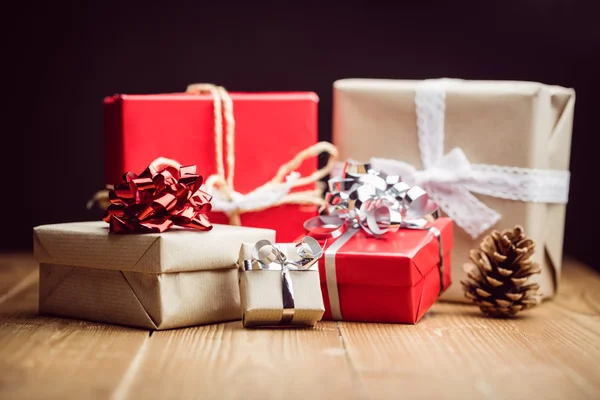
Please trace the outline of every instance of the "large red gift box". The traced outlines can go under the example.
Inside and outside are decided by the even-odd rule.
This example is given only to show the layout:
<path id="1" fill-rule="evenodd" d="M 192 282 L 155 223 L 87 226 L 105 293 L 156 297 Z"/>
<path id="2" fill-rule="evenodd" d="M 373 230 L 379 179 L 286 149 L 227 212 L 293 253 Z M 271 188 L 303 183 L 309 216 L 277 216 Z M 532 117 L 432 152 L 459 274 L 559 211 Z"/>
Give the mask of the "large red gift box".
<path id="1" fill-rule="evenodd" d="M 447 289 L 451 282 L 450 253 L 453 245 L 452 220 L 448 218 L 440 218 L 429 225 L 440 233 L 439 237 L 430 230 L 402 229 L 394 233 L 387 233 L 381 238 L 370 236 L 362 230 L 349 230 L 336 239 L 327 241 L 319 268 L 323 297 L 326 310 L 323 319 L 334 320 L 416 324 L 436 301 L 443 290 Z"/>
<path id="2" fill-rule="evenodd" d="M 157 157 L 171 158 L 185 165 L 196 164 L 199 174 L 207 177 L 217 172 L 215 145 L 215 118 L 213 98 L 210 94 L 178 93 L 151 95 L 116 95 L 105 99 L 105 179 L 107 184 L 120 182 L 125 171 L 140 172 Z M 235 162 L 233 186 L 235 191 L 245 194 L 271 180 L 281 165 L 289 161 L 301 151 L 318 142 L 317 116 L 318 96 L 309 92 L 279 93 L 239 93 L 231 92 L 235 121 L 235 133 L 234 152 Z M 279 242 L 292 241 L 302 230 L 302 222 L 316 214 L 316 205 L 286 204 L 260 211 L 241 213 L 242 226 L 276 229 Z M 295 171 L 305 177 L 317 170 L 317 158 L 311 158 L 304 161 Z M 229 223 L 229 217 L 223 213 L 210 212 L 209 217 L 212 223 Z M 314 185 L 294 188 L 291 192 L 314 189 Z M 224 143 L 224 158 L 229 157 Z"/>

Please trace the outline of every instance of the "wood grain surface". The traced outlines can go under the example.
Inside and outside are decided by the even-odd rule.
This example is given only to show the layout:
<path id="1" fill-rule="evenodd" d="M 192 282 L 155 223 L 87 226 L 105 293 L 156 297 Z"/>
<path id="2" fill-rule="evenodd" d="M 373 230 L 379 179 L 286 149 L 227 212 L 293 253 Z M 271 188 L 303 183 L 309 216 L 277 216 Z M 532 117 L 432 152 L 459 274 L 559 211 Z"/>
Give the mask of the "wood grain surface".
<path id="1" fill-rule="evenodd" d="M 148 332 L 129 328 L 66 319 L 37 316 L 38 288 L 37 267 L 30 258 L 18 257 L 20 265 L 11 260 L 3 260 L 0 265 L 9 267 L 0 272 L 2 283 L 0 297 L 0 399 L 104 399 L 112 396 L 130 365 L 149 338 Z"/>
<path id="2" fill-rule="evenodd" d="M 1 256 L 0 261 L 0 399 L 345 399 L 532 399 L 600 399 L 600 275 L 574 260 L 565 260 L 560 296 L 519 317 L 507 320 L 483 318 L 473 306 L 439 303 L 415 326 L 406 325 L 320 322 L 315 329 L 244 329 L 239 322 L 157 332 L 37 315 L 37 267 L 29 256 Z"/>

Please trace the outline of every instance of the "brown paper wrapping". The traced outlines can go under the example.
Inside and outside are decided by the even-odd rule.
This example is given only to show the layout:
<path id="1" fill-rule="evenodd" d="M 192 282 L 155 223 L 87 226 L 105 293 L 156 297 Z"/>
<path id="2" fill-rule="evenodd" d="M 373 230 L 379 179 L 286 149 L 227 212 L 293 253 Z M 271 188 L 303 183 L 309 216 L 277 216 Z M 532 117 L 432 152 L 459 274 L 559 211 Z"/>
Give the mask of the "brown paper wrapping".
<path id="1" fill-rule="evenodd" d="M 575 97 L 573 89 L 530 82 L 447 80 L 444 147 L 445 153 L 457 146 L 462 149 L 471 163 L 542 169 L 568 170 Z M 401 80 L 345 79 L 334 83 L 333 139 L 342 159 L 349 158 L 366 162 L 373 157 L 391 158 L 408 162 L 422 170 L 419 148 L 414 98 L 416 88 L 420 81 Z M 538 245 L 534 260 L 542 264 L 542 274 L 532 279 L 541 285 L 545 298 L 553 297 L 557 291 L 562 259 L 565 205 L 519 202 L 475 194 L 484 203 L 501 214 L 503 218 L 490 230 L 510 228 L 518 224 L 523 226 L 526 232 Z M 477 247 L 484 235 L 474 240 L 460 228 L 456 226 L 452 256 L 453 285 L 442 295 L 442 300 L 464 301 L 459 281 L 466 276 L 461 266 L 468 261 L 469 249 Z"/>
<path id="2" fill-rule="evenodd" d="M 243 260 L 251 258 L 251 253 L 254 243 L 244 243 L 241 248 L 239 260 L 240 270 L 240 283 L 239 287 L 244 326 L 277 325 L 282 318 L 283 314 L 282 279 L 280 270 L 259 270 L 243 271 Z M 294 292 L 295 305 L 294 316 L 291 324 L 312 327 L 320 320 L 325 310 L 323 302 L 317 263 L 310 270 L 296 271 L 290 271 Z M 277 244 L 286 255 L 294 254 L 295 250 L 293 244 Z"/>
<path id="3" fill-rule="evenodd" d="M 237 264 L 241 243 L 247 241 L 274 240 L 275 232 L 271 230 L 220 225 L 215 225 L 209 233 L 176 228 L 161 234 L 108 234 L 108 224 L 100 221 L 39 226 L 34 229 L 34 253 L 40 264 L 40 286 L 39 307 L 40 313 L 159 330 L 241 319 Z"/>

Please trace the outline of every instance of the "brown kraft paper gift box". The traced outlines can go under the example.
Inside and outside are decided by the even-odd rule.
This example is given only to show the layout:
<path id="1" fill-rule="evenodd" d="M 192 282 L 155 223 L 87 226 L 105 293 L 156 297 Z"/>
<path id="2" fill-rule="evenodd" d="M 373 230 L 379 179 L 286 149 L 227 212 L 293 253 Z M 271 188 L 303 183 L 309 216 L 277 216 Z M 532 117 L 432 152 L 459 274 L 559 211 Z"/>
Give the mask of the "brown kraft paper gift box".
<path id="1" fill-rule="evenodd" d="M 159 330 L 241 319 L 237 264 L 241 243 L 249 241 L 274 240 L 275 232 L 271 230 L 221 225 L 213 225 L 212 231 L 204 232 L 181 228 L 173 228 L 163 233 L 135 234 L 109 234 L 108 224 L 100 221 L 45 225 L 34 228 L 34 254 L 40 265 L 39 313 Z"/>
<path id="2" fill-rule="evenodd" d="M 398 160 L 413 165 L 413 169 L 402 167 L 410 173 L 423 170 L 428 159 L 424 152 L 442 157 L 450 154 L 454 156 L 464 155 L 474 170 L 488 169 L 487 174 L 497 166 L 539 170 L 536 177 L 551 169 L 555 185 L 540 185 L 540 179 L 520 179 L 524 186 L 534 184 L 540 187 L 529 194 L 534 197 L 539 193 L 556 197 L 557 201 L 526 201 L 508 198 L 514 190 L 509 190 L 500 197 L 495 193 L 506 187 L 491 178 L 484 185 L 486 190 L 470 190 L 469 196 L 485 205 L 488 224 L 481 223 L 469 233 L 461 227 L 455 215 L 450 215 L 457 223 L 452 254 L 453 270 L 452 280 L 457 283 L 467 276 L 462 267 L 468 260 L 469 249 L 478 247 L 483 236 L 495 229 L 500 230 L 520 225 L 537 244 L 534 261 L 542 264 L 542 273 L 533 277 L 533 281 L 540 283 L 545 298 L 552 298 L 557 292 L 561 268 L 565 211 L 568 192 L 568 173 L 575 94 L 572 89 L 532 82 L 494 81 L 473 81 L 453 79 L 415 80 L 345 79 L 334 82 L 333 142 L 338 147 L 341 159 L 349 158 L 361 161 L 371 161 L 376 168 L 386 170 L 380 166 L 395 166 L 390 160 Z M 443 294 L 442 300 L 464 301 L 461 286 L 456 283 Z M 452 170 L 450 160 L 446 160 L 428 179 L 436 179 Z M 422 138 L 438 143 L 439 147 L 424 148 Z M 454 161 L 464 162 L 464 157 L 453 157 Z M 451 182 L 440 192 L 453 187 Z M 443 215 L 447 213 L 442 200 Z M 432 133 L 436 139 L 424 136 Z M 463 178 L 471 178 L 468 172 Z"/>
<path id="3" fill-rule="evenodd" d="M 243 323 L 246 327 L 276 325 L 283 320 L 284 309 L 282 291 L 282 275 L 281 268 L 274 263 L 275 269 L 255 270 L 244 270 L 244 260 L 251 260 L 254 243 L 243 243 L 241 249 L 238 263 L 240 270 L 240 291 Z M 294 300 L 295 304 L 293 317 L 289 325 L 312 327 L 321 319 L 325 310 L 322 296 L 318 266 L 319 261 L 306 270 L 290 270 L 290 275 L 293 286 Z M 287 256 L 292 258 L 296 252 L 294 243 L 277 243 L 278 248 Z"/>

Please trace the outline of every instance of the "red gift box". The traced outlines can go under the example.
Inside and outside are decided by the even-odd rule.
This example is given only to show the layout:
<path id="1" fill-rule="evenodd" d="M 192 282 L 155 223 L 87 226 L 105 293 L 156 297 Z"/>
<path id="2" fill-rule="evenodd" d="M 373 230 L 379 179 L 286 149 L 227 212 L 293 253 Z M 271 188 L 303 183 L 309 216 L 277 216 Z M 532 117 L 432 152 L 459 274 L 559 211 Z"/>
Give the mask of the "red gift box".
<path id="1" fill-rule="evenodd" d="M 120 182 L 125 171 L 142 171 L 154 158 L 163 157 L 173 159 L 185 165 L 196 164 L 198 173 L 206 177 L 217 173 L 215 133 L 216 122 L 214 98 L 211 94 L 178 93 L 153 95 L 116 95 L 105 99 L 105 177 L 107 185 Z M 223 159 L 234 156 L 233 187 L 236 192 L 245 194 L 271 180 L 282 165 L 295 157 L 298 153 L 317 142 L 317 114 L 318 98 L 316 94 L 307 92 L 287 93 L 235 93 L 230 93 L 235 121 L 234 154 L 228 154 L 225 131 L 223 127 Z M 241 213 L 241 224 L 245 226 L 276 229 L 279 241 L 290 241 L 302 231 L 302 222 L 316 214 L 316 205 L 286 204 L 254 212 Z M 302 176 L 307 176 L 317 171 L 317 158 L 306 159 L 296 170 Z M 220 212 L 212 212 L 208 215 L 212 223 L 226 223 L 231 222 L 228 216 Z M 316 185 L 312 184 L 290 190 L 294 192 L 314 189 Z M 224 115 L 223 124 L 227 121 Z"/>
<path id="2" fill-rule="evenodd" d="M 373 237 L 361 230 L 354 229 L 347 231 L 337 239 L 329 240 L 325 246 L 323 258 L 319 265 L 322 292 L 326 310 L 323 319 L 328 320 L 336 320 L 416 324 L 436 301 L 443 290 L 447 289 L 451 282 L 450 253 L 453 245 L 452 220 L 448 218 L 440 218 L 429 225 L 440 233 L 439 238 L 431 230 L 401 229 L 394 233 L 387 233 L 380 238 Z M 441 286 L 439 276 L 443 276 Z"/>

